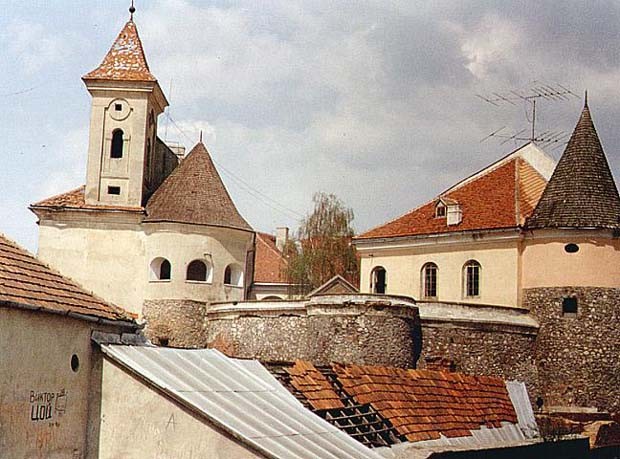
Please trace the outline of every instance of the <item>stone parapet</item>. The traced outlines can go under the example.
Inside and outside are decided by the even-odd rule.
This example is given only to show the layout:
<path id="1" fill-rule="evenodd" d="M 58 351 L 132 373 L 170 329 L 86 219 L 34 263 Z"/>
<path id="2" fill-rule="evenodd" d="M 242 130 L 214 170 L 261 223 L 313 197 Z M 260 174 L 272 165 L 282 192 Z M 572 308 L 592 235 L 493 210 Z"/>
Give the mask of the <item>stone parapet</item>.
<path id="1" fill-rule="evenodd" d="M 204 327 L 204 319 L 207 303 L 189 300 L 163 299 L 165 300 L 145 300 L 143 308 L 143 318 L 147 321 L 144 333 L 151 342 L 157 345 L 185 348 L 206 348 L 206 343 Z"/>
<path id="2" fill-rule="evenodd" d="M 293 361 L 297 359 L 308 360 L 319 365 L 335 362 L 414 368 L 420 351 L 420 337 L 418 312 L 412 299 L 407 298 L 372 295 L 324 295 L 301 301 L 247 302 L 214 304 L 207 311 L 206 328 L 208 344 L 232 356 L 243 358 L 254 358 L 264 361 Z"/>

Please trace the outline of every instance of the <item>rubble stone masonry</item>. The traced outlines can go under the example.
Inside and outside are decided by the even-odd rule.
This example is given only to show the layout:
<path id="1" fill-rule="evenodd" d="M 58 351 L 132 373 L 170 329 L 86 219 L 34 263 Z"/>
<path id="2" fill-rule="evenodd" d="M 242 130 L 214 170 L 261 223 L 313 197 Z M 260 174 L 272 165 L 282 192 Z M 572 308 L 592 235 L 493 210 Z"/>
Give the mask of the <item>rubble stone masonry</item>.
<path id="1" fill-rule="evenodd" d="M 331 301 L 322 297 L 319 304 L 312 302 L 290 302 L 289 305 L 297 303 L 295 308 L 277 309 L 277 302 L 272 309 L 266 304 L 255 303 L 256 309 L 250 310 L 252 303 L 240 303 L 241 307 L 237 309 L 233 306 L 224 311 L 207 312 L 207 340 L 210 347 L 216 347 L 228 355 L 243 358 L 256 358 L 263 361 L 294 361 L 298 359 L 308 360 L 319 365 L 335 362 L 414 368 L 420 351 L 419 321 L 416 308 L 408 305 L 399 305 L 384 301 L 368 300 L 341 302 L 336 295 Z"/>
<path id="2" fill-rule="evenodd" d="M 479 323 L 459 324 L 452 322 L 438 322 L 422 319 L 422 353 L 419 363 L 419 368 L 440 369 L 448 369 L 474 375 L 493 375 L 509 380 L 518 380 L 526 383 L 530 396 L 535 398 L 539 390 L 535 355 L 536 330 L 500 324 L 483 324 Z"/>
<path id="3" fill-rule="evenodd" d="M 540 323 L 536 352 L 541 388 L 546 406 L 574 406 L 593 407 L 614 412 L 620 411 L 620 332 L 618 322 L 620 318 L 620 288 L 573 287 L 535 288 L 524 290 L 524 306 L 530 308 L 532 314 Z M 563 313 L 563 298 L 573 297 L 577 299 L 577 314 Z"/>
<path id="4" fill-rule="evenodd" d="M 143 316 L 147 323 L 145 334 L 150 341 L 157 345 L 185 348 L 205 348 L 206 342 L 204 328 L 204 319 L 206 308 L 206 303 L 189 300 L 145 300 L 143 310 Z"/>

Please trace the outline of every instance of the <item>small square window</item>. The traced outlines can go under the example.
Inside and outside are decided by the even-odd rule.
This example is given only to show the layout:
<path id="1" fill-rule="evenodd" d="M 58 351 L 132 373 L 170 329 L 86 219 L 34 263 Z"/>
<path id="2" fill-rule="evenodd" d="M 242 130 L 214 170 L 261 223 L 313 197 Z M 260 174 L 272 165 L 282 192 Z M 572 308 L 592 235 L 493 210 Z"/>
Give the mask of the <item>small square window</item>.
<path id="1" fill-rule="evenodd" d="M 116 103 L 114 109 L 118 112 L 122 111 L 122 104 L 118 103 Z"/>
<path id="2" fill-rule="evenodd" d="M 121 191 L 121 190 L 120 186 L 108 186 L 108 194 L 111 195 L 120 195 Z"/>
<path id="3" fill-rule="evenodd" d="M 576 297 L 564 297 L 562 303 L 562 311 L 563 315 L 568 316 L 576 316 L 578 309 L 578 302 Z"/>

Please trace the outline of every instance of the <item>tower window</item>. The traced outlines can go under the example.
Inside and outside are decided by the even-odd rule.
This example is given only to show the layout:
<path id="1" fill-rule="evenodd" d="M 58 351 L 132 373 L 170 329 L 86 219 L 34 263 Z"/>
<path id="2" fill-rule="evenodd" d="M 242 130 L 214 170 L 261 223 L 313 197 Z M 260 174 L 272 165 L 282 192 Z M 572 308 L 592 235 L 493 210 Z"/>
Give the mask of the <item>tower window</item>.
<path id="1" fill-rule="evenodd" d="M 119 186 L 108 186 L 108 194 L 111 195 L 120 195 L 121 193 L 121 187 Z"/>
<path id="2" fill-rule="evenodd" d="M 578 245 L 573 243 L 570 243 L 565 245 L 564 250 L 568 253 L 575 253 L 579 251 L 579 247 Z"/>
<path id="3" fill-rule="evenodd" d="M 225 268 L 224 277 L 224 284 L 234 286 L 241 287 L 243 284 L 243 272 L 239 266 L 235 264 L 231 264 Z"/>
<path id="4" fill-rule="evenodd" d="M 465 264 L 464 268 L 465 296 L 468 297 L 478 297 L 480 294 L 480 275 L 481 267 L 479 263 L 474 260 L 470 260 Z"/>
<path id="5" fill-rule="evenodd" d="M 110 157 L 118 159 L 123 157 L 123 148 L 124 138 L 123 140 L 124 134 L 121 129 L 117 129 L 113 131 L 112 140 L 111 146 Z"/>
<path id="6" fill-rule="evenodd" d="M 160 257 L 153 259 L 150 265 L 150 276 L 149 276 L 151 280 L 171 280 L 171 263 L 167 259 Z"/>
<path id="7" fill-rule="evenodd" d="M 195 260 L 188 264 L 186 275 L 186 280 L 191 281 L 197 281 L 206 282 L 208 279 L 209 270 L 207 265 L 204 261 L 200 260 Z"/>
<path id="8" fill-rule="evenodd" d="M 562 303 L 562 312 L 564 316 L 576 316 L 578 309 L 578 304 L 577 297 L 573 296 L 563 298 Z"/>
<path id="9" fill-rule="evenodd" d="M 386 270 L 382 267 L 378 267 L 372 270 L 371 277 L 371 289 L 373 293 L 380 294 L 385 294 L 387 286 L 386 279 L 387 281 L 387 275 Z"/>
<path id="10" fill-rule="evenodd" d="M 122 104 L 118 103 L 116 103 L 114 107 L 115 111 L 119 111 L 118 112 L 122 111 Z"/>
<path id="11" fill-rule="evenodd" d="M 422 269 L 422 293 L 423 297 L 428 298 L 433 298 L 437 297 L 437 265 L 433 263 L 426 263 Z"/>

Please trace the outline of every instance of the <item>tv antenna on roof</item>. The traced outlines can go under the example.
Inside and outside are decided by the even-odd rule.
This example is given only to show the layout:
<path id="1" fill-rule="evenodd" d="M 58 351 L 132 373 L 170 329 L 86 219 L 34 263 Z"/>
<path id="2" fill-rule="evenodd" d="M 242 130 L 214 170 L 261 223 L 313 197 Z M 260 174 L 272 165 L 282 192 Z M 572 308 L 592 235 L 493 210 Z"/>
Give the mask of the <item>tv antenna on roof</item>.
<path id="1" fill-rule="evenodd" d="M 529 136 L 526 128 L 514 133 L 507 132 L 505 126 L 493 132 L 481 140 L 481 142 L 493 137 L 503 139 L 502 144 L 506 143 L 512 140 L 535 142 L 542 146 L 554 144 L 560 144 L 565 143 L 568 133 L 556 130 L 547 130 L 537 134 L 536 131 L 536 104 L 538 100 L 545 100 L 551 102 L 568 101 L 571 97 L 580 98 L 569 89 L 557 83 L 555 85 L 534 81 L 528 89 L 524 90 L 511 90 L 505 93 L 494 92 L 487 96 L 476 94 L 477 97 L 490 104 L 496 106 L 506 105 L 507 104 L 515 106 L 520 102 L 525 103 L 530 110 L 531 115 L 526 115 L 531 124 Z"/>

